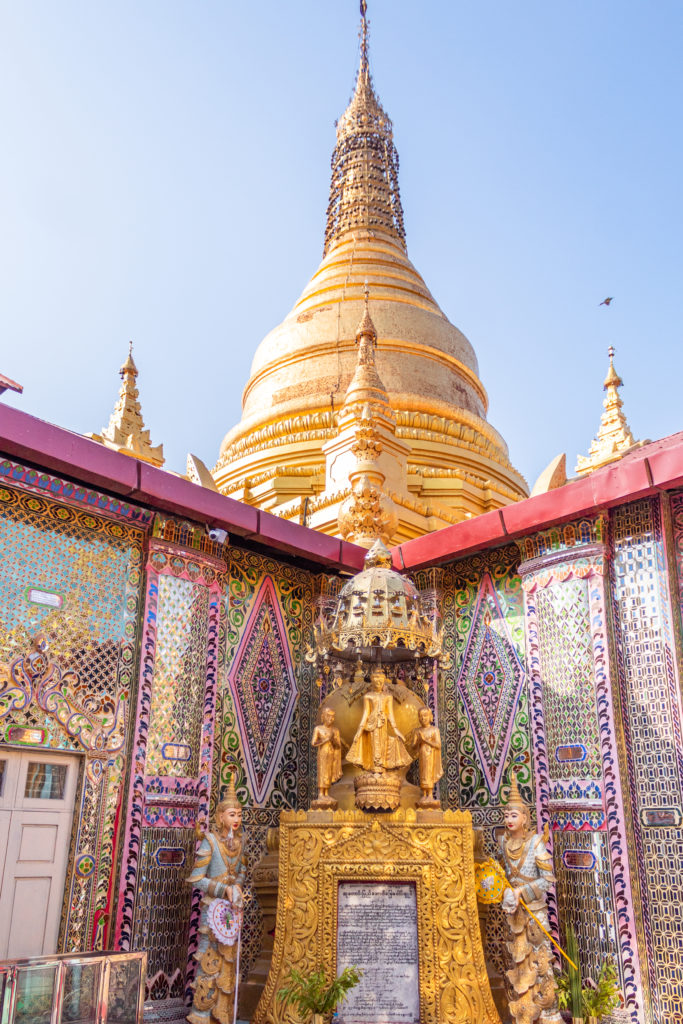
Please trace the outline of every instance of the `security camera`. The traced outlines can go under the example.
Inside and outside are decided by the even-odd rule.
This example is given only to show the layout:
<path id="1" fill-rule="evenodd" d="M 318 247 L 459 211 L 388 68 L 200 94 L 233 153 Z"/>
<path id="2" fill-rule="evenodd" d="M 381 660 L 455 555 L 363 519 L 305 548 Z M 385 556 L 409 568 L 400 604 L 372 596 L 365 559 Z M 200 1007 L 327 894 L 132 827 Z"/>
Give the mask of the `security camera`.
<path id="1" fill-rule="evenodd" d="M 229 536 L 227 531 L 216 527 L 207 528 L 208 535 L 211 540 L 223 545 Z"/>

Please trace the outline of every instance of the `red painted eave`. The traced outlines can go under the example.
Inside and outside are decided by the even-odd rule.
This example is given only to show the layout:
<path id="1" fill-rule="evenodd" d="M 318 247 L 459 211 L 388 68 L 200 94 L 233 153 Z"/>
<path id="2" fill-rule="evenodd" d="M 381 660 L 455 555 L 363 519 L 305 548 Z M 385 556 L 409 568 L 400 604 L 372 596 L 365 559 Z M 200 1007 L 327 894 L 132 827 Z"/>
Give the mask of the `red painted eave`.
<path id="1" fill-rule="evenodd" d="M 190 482 L 183 478 L 107 448 L 98 443 L 8 406 L 0 405 L 0 449 L 7 456 L 155 509 L 170 512 L 250 540 L 270 550 L 286 553 L 289 557 L 352 573 L 362 568 L 365 549 L 282 519 Z"/>
<path id="2" fill-rule="evenodd" d="M 683 486 L 683 431 L 635 450 L 616 462 L 559 488 L 488 513 L 407 542 L 392 549 L 394 566 L 398 569 L 416 570 L 452 560 L 482 549 L 498 546 L 512 540 L 588 514 L 592 514 L 654 493 Z"/>
<path id="3" fill-rule="evenodd" d="M 10 378 L 0 373 L 0 394 L 7 390 L 10 390 L 20 394 L 23 393 L 23 386 L 14 381 Z"/>

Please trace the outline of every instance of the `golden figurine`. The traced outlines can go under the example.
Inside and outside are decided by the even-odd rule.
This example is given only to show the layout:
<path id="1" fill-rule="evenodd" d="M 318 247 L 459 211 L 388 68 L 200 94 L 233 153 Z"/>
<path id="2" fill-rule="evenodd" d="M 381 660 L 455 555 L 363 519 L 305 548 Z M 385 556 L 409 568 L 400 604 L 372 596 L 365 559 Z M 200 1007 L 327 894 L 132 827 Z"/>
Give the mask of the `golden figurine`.
<path id="1" fill-rule="evenodd" d="M 341 741 L 339 729 L 334 725 L 335 717 L 335 710 L 326 706 L 322 711 L 322 724 L 316 726 L 313 732 L 311 743 L 313 747 L 317 749 L 317 764 L 318 795 L 311 805 L 311 809 L 324 810 L 337 810 L 337 801 L 328 795 L 330 786 L 342 776 L 341 751 Z"/>
<path id="2" fill-rule="evenodd" d="M 346 756 L 347 761 L 368 771 L 379 773 L 407 766 L 413 761 L 405 748 L 405 741 L 395 722 L 392 695 L 385 690 L 386 675 L 381 666 L 374 666 L 371 673 L 371 690 L 363 695 L 364 705 L 362 718 L 351 746 Z"/>
<path id="3" fill-rule="evenodd" d="M 509 798 L 504 810 L 505 833 L 500 842 L 500 853 L 509 886 L 503 894 L 502 906 L 506 916 L 507 936 L 505 943 L 510 967 L 506 972 L 506 983 L 510 1012 L 515 1024 L 563 1024 L 559 1013 L 551 943 L 529 912 L 533 914 L 548 932 L 549 926 L 545 897 L 548 890 L 555 881 L 552 871 L 552 860 L 543 836 L 532 833 L 529 809 L 521 797 L 516 778 L 513 772 Z M 529 913 L 521 902 L 528 906 Z"/>
<path id="4" fill-rule="evenodd" d="M 245 842 L 242 830 L 242 808 L 236 795 L 234 779 L 231 775 L 227 795 L 218 805 L 215 816 L 215 831 L 204 832 L 188 882 L 202 892 L 198 948 L 194 956 L 198 964 L 192 1008 L 186 1019 L 191 1024 L 234 1024 L 236 1017 L 243 892 L 246 870 Z"/>
<path id="5" fill-rule="evenodd" d="M 405 746 L 405 740 L 395 721 L 393 695 L 385 689 L 387 678 L 382 666 L 375 665 L 371 672 L 371 689 L 363 695 L 363 711 L 360 723 L 346 757 L 346 761 L 363 769 L 362 773 L 354 777 L 355 800 L 356 806 L 362 809 L 380 809 L 393 810 L 398 806 L 406 768 L 413 761 Z"/>
<path id="6" fill-rule="evenodd" d="M 410 747 L 412 752 L 416 754 L 418 760 L 419 776 L 419 783 L 422 794 L 418 802 L 418 807 L 431 808 L 440 808 L 440 801 L 433 796 L 434 787 L 443 775 L 443 770 L 441 754 L 441 737 L 439 729 L 433 723 L 432 711 L 426 706 L 419 709 L 418 714 L 419 726 L 410 734 Z"/>

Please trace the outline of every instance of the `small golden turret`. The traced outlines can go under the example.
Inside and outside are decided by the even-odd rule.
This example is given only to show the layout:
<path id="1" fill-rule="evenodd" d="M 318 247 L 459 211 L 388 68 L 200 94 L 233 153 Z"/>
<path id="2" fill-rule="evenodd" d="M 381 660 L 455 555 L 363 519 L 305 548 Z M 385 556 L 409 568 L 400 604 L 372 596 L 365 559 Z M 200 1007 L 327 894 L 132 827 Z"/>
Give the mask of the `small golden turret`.
<path id="1" fill-rule="evenodd" d="M 142 460 L 160 468 L 164 465 L 163 445 L 153 446 L 150 440 L 150 432 L 145 428 L 140 404 L 136 381 L 138 371 L 132 356 L 132 342 L 131 340 L 127 358 L 119 370 L 122 382 L 116 404 L 107 427 L 102 429 L 101 434 L 88 434 L 90 438 L 116 451 Z"/>
<path id="2" fill-rule="evenodd" d="M 628 425 L 625 415 L 622 410 L 623 402 L 618 391 L 624 384 L 614 366 L 614 346 L 608 348 L 609 366 L 603 387 L 606 394 L 603 404 L 604 408 L 598 432 L 591 445 L 588 456 L 578 456 L 575 471 L 580 475 L 584 475 L 622 457 L 627 452 L 643 442 L 636 442 Z"/>

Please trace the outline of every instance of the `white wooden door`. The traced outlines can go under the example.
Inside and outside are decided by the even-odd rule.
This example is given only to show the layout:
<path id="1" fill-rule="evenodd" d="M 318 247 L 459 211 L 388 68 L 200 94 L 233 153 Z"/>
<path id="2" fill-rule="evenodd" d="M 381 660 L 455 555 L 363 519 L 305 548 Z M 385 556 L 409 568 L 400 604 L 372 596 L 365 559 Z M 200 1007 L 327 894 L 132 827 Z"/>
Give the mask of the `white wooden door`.
<path id="1" fill-rule="evenodd" d="M 78 757 L 39 750 L 18 751 L 5 748 L 0 751 L 0 879 L 0 960 L 53 954 L 56 950 L 78 770 Z"/>

